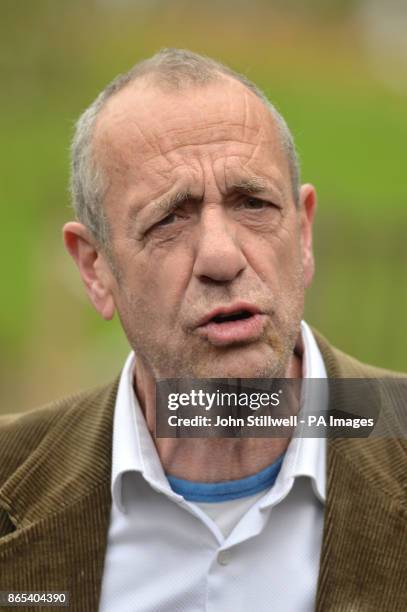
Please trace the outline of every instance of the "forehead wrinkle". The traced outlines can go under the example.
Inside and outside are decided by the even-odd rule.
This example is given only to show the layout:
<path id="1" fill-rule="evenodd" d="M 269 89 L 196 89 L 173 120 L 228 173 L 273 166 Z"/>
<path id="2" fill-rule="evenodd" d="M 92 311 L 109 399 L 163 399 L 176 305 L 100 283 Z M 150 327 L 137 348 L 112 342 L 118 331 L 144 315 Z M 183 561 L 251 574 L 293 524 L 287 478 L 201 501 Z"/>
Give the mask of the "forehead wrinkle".
<path id="1" fill-rule="evenodd" d="M 244 93 L 243 118 L 244 133 L 247 134 L 253 131 L 256 133 L 257 141 L 257 145 L 267 140 L 267 131 L 272 134 L 272 141 L 279 140 L 278 130 L 276 128 L 276 121 L 272 114 L 262 101 L 257 98 L 251 91 L 246 90 Z"/>
<path id="2" fill-rule="evenodd" d="M 211 122 L 206 118 L 202 125 L 194 125 L 187 128 L 185 127 L 185 116 L 184 119 L 183 126 L 179 126 L 172 128 L 166 130 L 166 135 L 178 134 L 182 135 L 191 133 L 192 132 L 201 132 L 211 130 L 214 128 L 219 129 L 220 126 L 222 130 L 227 130 L 231 128 L 236 128 L 244 133 L 246 132 L 253 132 L 257 133 L 259 129 L 257 126 L 250 126 L 238 121 L 231 121 L 221 117 L 216 121 Z M 162 137 L 162 132 L 154 136 L 160 138 Z"/>
<path id="3" fill-rule="evenodd" d="M 276 119 L 268 108 L 262 102 L 260 106 L 255 108 L 250 104 L 251 96 L 246 92 L 244 97 L 246 118 L 251 112 L 255 114 L 258 126 L 256 133 L 256 142 L 250 158 L 247 163 L 248 165 L 256 157 L 263 145 L 270 155 L 277 156 L 274 163 L 283 161 L 284 166 L 288 166 L 288 161 L 286 152 L 285 152 L 281 133 L 277 123 Z"/>
<path id="4" fill-rule="evenodd" d="M 222 106 L 208 107 L 204 104 L 202 109 L 192 106 L 187 116 L 176 109 L 170 109 L 170 116 L 176 124 L 172 127 L 167 115 L 161 123 L 153 114 L 141 108 L 141 117 L 148 118 L 149 129 L 145 131 L 132 113 L 134 112 L 133 97 L 136 92 L 136 103 L 145 92 L 136 91 L 132 93 L 132 88 L 126 88 L 111 100 L 101 112 L 98 122 L 102 119 L 102 123 L 99 127 L 106 133 L 105 141 L 108 147 L 122 154 L 122 147 L 139 147 L 144 149 L 144 158 L 150 159 L 160 154 L 164 156 L 168 152 L 179 147 L 181 143 L 167 141 L 178 135 L 181 139 L 187 134 L 197 133 L 199 142 L 203 131 L 207 135 L 214 127 L 223 131 L 237 129 L 241 131 L 241 137 L 233 140 L 240 141 L 249 139 L 252 132 L 260 132 L 259 127 L 265 120 L 263 103 L 254 97 L 252 93 L 240 87 L 240 105 L 231 104 L 236 100 L 235 88 L 237 83 L 230 82 Z M 166 94 L 154 87 L 149 86 L 150 93 L 159 94 L 162 99 L 173 98 L 173 94 Z M 190 127 L 185 127 L 186 121 L 190 121 Z M 137 136 L 132 142 L 128 142 L 132 136 Z M 232 87 L 233 99 L 228 91 Z M 119 108 L 114 102 L 123 104 Z M 115 132 L 112 139 L 111 128 Z M 219 132 L 214 139 L 219 140 Z M 131 134 L 133 127 L 136 133 Z M 272 123 L 267 113 L 268 121 Z M 163 135 L 163 126 L 166 131 Z M 202 94 L 198 88 L 197 93 Z M 235 112 L 235 118 L 231 116 Z"/>
<path id="5" fill-rule="evenodd" d="M 202 119 L 202 124 L 194 124 L 185 128 L 185 116 L 182 125 L 173 127 L 169 126 L 164 127 L 162 123 L 154 122 L 149 128 L 148 132 L 144 131 L 135 118 L 131 121 L 131 115 L 126 119 L 123 112 L 122 117 L 111 125 L 95 130 L 96 138 L 103 146 L 105 152 L 109 153 L 113 151 L 123 163 L 126 151 L 134 149 L 139 153 L 143 150 L 143 163 L 160 156 L 166 159 L 166 155 L 181 148 L 216 143 L 238 142 L 245 145 L 250 138 L 250 133 L 258 134 L 262 128 L 255 125 L 248 125 L 246 120 L 242 121 L 224 121 L 221 116 L 217 120 L 210 121 L 206 118 Z M 237 135 L 229 134 L 231 130 L 240 131 Z M 134 127 L 135 133 L 131 132 Z M 120 129 L 115 129 L 117 125 Z"/>
<path id="6" fill-rule="evenodd" d="M 267 140 L 264 136 L 265 130 L 263 126 L 260 126 L 256 136 L 258 136 L 257 141 L 254 145 L 253 149 L 248 160 L 247 159 L 246 165 L 249 165 L 254 159 L 257 155 L 259 151 L 262 146 L 266 147 Z M 271 155 L 272 147 L 271 142 L 270 144 L 270 151 L 267 146 L 267 150 Z"/>
<path id="7" fill-rule="evenodd" d="M 250 134 L 258 134 L 262 126 L 254 125 L 248 125 L 239 121 L 227 119 L 221 116 L 215 121 L 210 121 L 206 116 L 197 125 L 197 121 L 187 127 L 185 125 L 190 116 L 182 116 L 182 124 L 172 127 L 162 123 L 154 122 L 151 127 L 150 134 L 150 139 L 154 141 L 156 147 L 150 147 L 147 158 L 143 161 L 148 161 L 156 156 L 157 153 L 163 156 L 184 147 L 191 147 L 195 145 L 207 145 L 217 143 L 235 142 L 245 144 L 250 140 Z"/>
<path id="8" fill-rule="evenodd" d="M 128 165 L 126 158 L 128 152 L 135 148 L 144 148 L 153 155 L 161 152 L 156 142 L 152 141 L 143 131 L 136 119 L 123 112 L 113 115 L 113 120 L 109 115 L 102 121 L 104 113 L 102 109 L 101 115 L 96 122 L 94 134 L 94 150 L 95 154 L 102 154 L 105 159 L 118 159 L 124 166 Z M 136 130 L 136 135 L 132 130 Z"/>
<path id="9" fill-rule="evenodd" d="M 280 135 L 277 132 L 276 136 L 271 142 L 267 137 L 261 138 L 259 137 L 258 141 L 254 147 L 249 158 L 245 163 L 243 167 L 244 169 L 249 168 L 250 165 L 256 165 L 256 159 L 259 159 L 258 154 L 260 150 L 260 158 L 262 158 L 260 148 L 265 146 L 271 162 L 267 165 L 268 173 L 281 194 L 286 200 L 286 186 L 291 190 L 291 183 L 287 156 L 284 152 Z M 265 136 L 265 130 L 263 126 L 259 130 L 259 135 Z M 283 178 L 285 173 L 287 173 L 287 179 Z M 277 141 L 277 152 L 275 147 Z"/>
<path id="10" fill-rule="evenodd" d="M 190 144 L 180 145 L 162 153 L 159 157 L 165 162 L 166 166 L 160 169 L 154 167 L 154 174 L 160 174 L 165 180 L 180 167 L 184 168 L 188 167 L 193 174 L 197 171 L 195 167 L 201 165 L 202 157 L 202 152 L 205 158 L 211 157 L 214 163 L 226 159 L 237 158 L 240 162 L 239 166 L 243 167 L 242 160 L 246 158 L 248 160 L 244 165 L 253 158 L 259 145 L 250 144 L 253 151 L 249 154 L 241 147 L 247 147 L 248 143 L 244 141 L 238 141 L 234 139 L 225 140 L 214 143 L 208 143 L 215 147 L 211 150 L 207 148 L 207 144 Z M 153 156 L 143 159 L 138 168 L 140 171 L 147 166 L 156 160 L 158 156 Z M 228 144 L 235 145 L 239 145 L 239 150 L 232 153 L 227 147 Z M 183 149 L 189 155 L 192 148 L 192 155 L 186 159 L 183 155 Z M 145 171 L 150 172 L 151 168 L 147 167 Z"/>
<path id="11" fill-rule="evenodd" d="M 249 102 L 248 97 L 245 93 L 244 100 L 244 118 L 243 123 L 245 131 L 246 134 L 249 129 L 249 122 L 248 120 L 250 111 L 249 106 Z M 255 131 L 257 132 L 261 132 L 260 131 L 260 129 Z M 256 134 L 257 137 L 257 133 Z"/>
<path id="12" fill-rule="evenodd" d="M 158 155 L 156 153 L 142 160 L 142 165 L 143 165 L 151 161 L 157 157 L 162 156 L 166 161 L 170 163 L 169 156 L 177 151 L 184 149 L 190 149 L 196 147 L 204 147 L 210 145 L 222 145 L 231 143 L 246 146 L 248 143 L 244 140 L 240 140 L 232 137 L 230 138 L 223 138 L 219 139 L 219 136 L 210 141 L 206 140 L 202 140 L 202 142 L 190 143 L 192 142 L 182 143 L 176 145 L 168 143 L 167 147 L 164 148 L 161 144 L 161 149 Z"/>
<path id="13" fill-rule="evenodd" d="M 148 134 L 144 132 L 137 122 L 133 121 L 131 125 L 135 127 L 137 134 L 131 134 L 128 129 L 125 134 L 120 134 L 117 140 L 106 134 L 105 141 L 105 149 L 109 149 L 115 152 L 124 168 L 129 165 L 126 151 L 133 150 L 140 159 L 141 166 L 160 156 L 170 167 L 171 163 L 169 155 L 183 149 L 191 148 L 195 146 L 204 146 L 215 144 L 221 145 L 231 143 L 246 145 L 255 143 L 251 142 L 254 133 L 258 142 L 264 131 L 264 126 L 255 124 L 249 125 L 247 120 L 222 122 L 221 118 L 208 124 L 207 118 L 204 125 L 193 125 L 187 128 L 183 126 L 167 127 L 163 134 L 163 124 L 154 123 L 149 130 Z M 240 134 L 232 134 L 235 129 Z M 248 103 L 245 96 L 245 109 Z M 116 168 L 119 172 L 122 168 Z"/>

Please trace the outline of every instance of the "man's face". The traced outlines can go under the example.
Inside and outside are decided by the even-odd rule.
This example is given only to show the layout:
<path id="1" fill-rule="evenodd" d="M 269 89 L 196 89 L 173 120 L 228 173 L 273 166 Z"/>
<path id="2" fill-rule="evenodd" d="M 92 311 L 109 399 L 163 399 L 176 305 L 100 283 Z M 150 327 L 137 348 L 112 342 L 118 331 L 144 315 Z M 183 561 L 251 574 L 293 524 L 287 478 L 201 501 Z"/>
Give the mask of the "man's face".
<path id="1" fill-rule="evenodd" d="M 165 92 L 142 81 L 132 84 L 111 99 L 99 117 L 96 130 L 95 147 L 97 158 L 108 178 L 109 186 L 104 205 L 111 229 L 116 274 L 111 276 L 109 287 L 126 334 L 137 356 L 155 377 L 257 377 L 284 376 L 298 336 L 303 312 L 304 288 L 312 276 L 307 242 L 311 221 L 303 205 L 297 210 L 293 197 L 287 159 L 282 149 L 278 129 L 270 113 L 256 96 L 235 80 L 224 78 L 218 82 L 186 90 Z"/>

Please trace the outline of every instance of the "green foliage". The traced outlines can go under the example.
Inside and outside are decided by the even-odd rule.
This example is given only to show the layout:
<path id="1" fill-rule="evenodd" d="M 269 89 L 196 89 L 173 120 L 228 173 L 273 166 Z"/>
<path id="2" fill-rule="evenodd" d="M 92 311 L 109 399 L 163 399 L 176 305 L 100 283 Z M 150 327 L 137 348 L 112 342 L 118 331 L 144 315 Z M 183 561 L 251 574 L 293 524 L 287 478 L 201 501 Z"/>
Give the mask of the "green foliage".
<path id="1" fill-rule="evenodd" d="M 242 1 L 233 13 L 226 1 L 219 10 L 196 3 L 127 3 L 89 2 L 19 2 L 3 4 L 0 56 L 3 77 L 0 113 L 2 182 L 0 186 L 3 235 L 0 247 L 3 294 L 0 327 L 4 364 L 15 364 L 15 381 L 25 375 L 31 382 L 25 388 L 39 398 L 47 395 L 48 379 L 32 385 L 33 373 L 64 368 L 68 357 L 74 361 L 84 353 L 95 358 L 91 346 L 105 347 L 121 357 L 109 358 L 88 378 L 98 380 L 113 366 L 119 367 L 126 346 L 112 337 L 119 332 L 108 333 L 80 296 L 80 286 L 63 252 L 59 227 L 70 217 L 68 192 L 68 148 L 75 119 L 112 77 L 163 46 L 186 47 L 221 59 L 262 85 L 293 128 L 302 162 L 303 180 L 315 183 L 319 193 L 319 215 L 316 235 L 317 277 L 307 301 L 307 318 L 344 349 L 386 367 L 405 369 L 407 332 L 404 322 L 407 292 L 405 279 L 406 187 L 404 167 L 407 126 L 404 97 L 386 89 L 371 73 L 350 18 L 355 2 L 334 3 L 337 13 L 324 10 L 325 3 L 314 0 L 311 14 L 293 3 L 279 11 L 260 1 L 254 10 Z M 55 394 L 69 385 L 60 373 L 55 375 Z M 80 379 L 81 361 L 76 368 L 72 362 L 72 387 Z"/>

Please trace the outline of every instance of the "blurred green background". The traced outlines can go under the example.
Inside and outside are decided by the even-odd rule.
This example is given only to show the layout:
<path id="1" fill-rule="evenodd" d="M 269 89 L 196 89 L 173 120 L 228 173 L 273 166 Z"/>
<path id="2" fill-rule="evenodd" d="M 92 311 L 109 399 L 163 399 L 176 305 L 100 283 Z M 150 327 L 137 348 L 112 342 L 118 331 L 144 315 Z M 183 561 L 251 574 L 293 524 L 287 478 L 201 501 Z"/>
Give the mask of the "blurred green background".
<path id="1" fill-rule="evenodd" d="M 363 360 L 390 368 L 407 371 L 406 280 L 407 189 L 406 184 L 407 102 L 407 4 L 392 0 L 385 3 L 373 0 L 299 1 L 219 0 L 215 2 L 100 0 L 1 0 L 0 57 L 2 80 L 0 104 L 1 150 L 1 260 L 2 293 L 0 318 L 1 412 L 20 411 L 111 378 L 119 372 L 128 349 L 117 321 L 104 324 L 89 305 L 74 266 L 63 248 L 60 228 L 71 216 L 68 191 L 69 144 L 76 117 L 117 73 L 127 70 L 133 63 L 165 46 L 183 47 L 218 58 L 258 83 L 285 116 L 295 136 L 302 163 L 302 181 L 315 183 L 320 197 L 315 237 L 317 271 L 314 284 L 307 296 L 306 319 L 339 347 Z"/>

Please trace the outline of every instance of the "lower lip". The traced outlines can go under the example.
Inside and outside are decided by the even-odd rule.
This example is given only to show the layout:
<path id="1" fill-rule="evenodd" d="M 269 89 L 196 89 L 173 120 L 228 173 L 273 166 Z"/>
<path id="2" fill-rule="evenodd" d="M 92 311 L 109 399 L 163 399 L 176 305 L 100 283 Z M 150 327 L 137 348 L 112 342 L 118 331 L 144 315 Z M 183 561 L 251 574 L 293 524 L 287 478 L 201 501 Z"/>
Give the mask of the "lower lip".
<path id="1" fill-rule="evenodd" d="M 251 342 L 257 340 L 261 335 L 263 331 L 265 322 L 265 315 L 261 314 L 255 314 L 249 318 L 221 323 L 210 322 L 198 328 L 198 332 L 208 340 L 212 344 L 216 346 L 224 346 L 235 343 L 244 342 Z"/>

